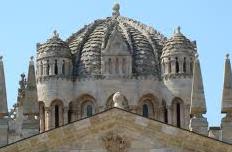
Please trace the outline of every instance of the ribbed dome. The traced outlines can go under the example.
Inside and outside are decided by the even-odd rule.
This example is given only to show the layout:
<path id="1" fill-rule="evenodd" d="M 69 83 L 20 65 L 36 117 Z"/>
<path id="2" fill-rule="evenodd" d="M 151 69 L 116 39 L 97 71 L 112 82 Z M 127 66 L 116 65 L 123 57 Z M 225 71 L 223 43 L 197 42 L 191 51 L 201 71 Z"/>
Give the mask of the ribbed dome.
<path id="1" fill-rule="evenodd" d="M 162 56 L 163 57 L 167 55 L 182 53 L 184 52 L 185 53 L 191 53 L 196 49 L 196 45 L 195 42 L 192 42 L 183 35 L 180 31 L 180 27 L 178 27 L 176 31 L 175 31 L 173 36 L 169 39 L 167 40 L 166 44 L 165 44 L 163 49 Z"/>
<path id="2" fill-rule="evenodd" d="M 75 70 L 77 75 L 83 76 L 90 75 L 101 75 L 101 58 L 102 52 L 105 48 L 112 33 L 114 29 L 118 30 L 122 36 L 130 51 L 132 56 L 132 73 L 135 75 L 159 75 L 160 73 L 159 59 L 161 54 L 162 48 L 166 40 L 166 38 L 158 32 L 151 27 L 147 26 L 136 21 L 125 17 L 120 16 L 119 11 L 119 6 L 113 8 L 113 16 L 105 19 L 96 20 L 92 23 L 86 26 L 66 40 L 72 52 L 76 57 Z"/>
<path id="3" fill-rule="evenodd" d="M 53 36 L 44 43 L 42 44 L 37 44 L 37 51 L 38 55 L 37 59 L 43 58 L 46 57 L 58 57 L 71 58 L 71 49 L 70 51 L 69 47 L 66 42 L 59 38 L 59 36 L 57 32 L 55 30 Z"/>

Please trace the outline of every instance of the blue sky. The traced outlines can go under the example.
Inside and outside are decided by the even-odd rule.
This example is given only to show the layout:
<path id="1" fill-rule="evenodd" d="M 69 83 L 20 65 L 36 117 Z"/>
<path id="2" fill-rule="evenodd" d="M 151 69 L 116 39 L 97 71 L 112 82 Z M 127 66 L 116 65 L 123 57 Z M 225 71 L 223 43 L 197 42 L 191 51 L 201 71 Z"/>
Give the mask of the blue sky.
<path id="1" fill-rule="evenodd" d="M 5 72 L 8 98 L 8 102 L 10 106 L 16 101 L 17 95 L 18 83 L 21 73 L 27 73 L 29 59 L 32 55 L 36 56 L 36 43 L 45 41 L 50 37 L 53 30 L 57 29 L 63 39 L 65 39 L 73 33 L 77 31 L 83 26 L 99 18 L 104 18 L 111 15 L 112 11 L 112 7 L 115 2 L 119 2 L 121 6 L 121 15 L 135 19 L 153 27 L 168 37 L 172 36 L 173 29 L 179 25 L 182 27 L 182 33 L 192 40 L 196 40 L 200 57 L 208 111 L 206 115 L 210 125 L 219 125 L 221 120 L 220 110 L 224 68 L 224 60 L 226 52 L 232 54 L 232 2 L 229 0 L 203 0 L 177 0 L 173 1 L 167 0 L 115 0 L 44 0 L 37 1 L 27 0 L 16 1 L 9 0 L 0 2 L 0 54 L 4 56 Z"/>

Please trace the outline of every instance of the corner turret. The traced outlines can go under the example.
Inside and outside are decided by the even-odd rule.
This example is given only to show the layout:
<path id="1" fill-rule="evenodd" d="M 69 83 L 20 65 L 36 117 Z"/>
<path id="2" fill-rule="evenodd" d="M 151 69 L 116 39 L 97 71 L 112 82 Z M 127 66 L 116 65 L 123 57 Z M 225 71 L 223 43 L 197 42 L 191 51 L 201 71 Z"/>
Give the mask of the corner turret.
<path id="1" fill-rule="evenodd" d="M 184 35 L 181 31 L 180 27 L 177 27 L 174 31 L 173 36 L 169 39 L 166 42 L 162 50 L 161 61 L 161 67 L 162 71 L 161 75 L 164 83 L 166 87 L 170 90 L 174 97 L 174 98 L 171 104 L 172 104 L 173 113 L 173 119 L 176 123 L 173 124 L 178 124 L 177 122 L 179 122 L 179 125 L 176 125 L 186 129 L 190 128 L 189 127 L 190 116 L 189 118 L 191 99 L 190 97 L 191 95 L 192 80 L 193 62 L 197 51 L 196 48 L 196 43 L 191 41 L 187 38 Z M 178 111 L 174 109 L 180 109 L 180 111 L 186 111 L 185 112 L 186 117 L 180 112 L 180 119 L 183 121 L 181 122 L 176 120 L 176 111 Z M 174 99 L 179 99 L 177 103 Z M 179 107 L 181 108 L 176 108 Z"/>
<path id="2" fill-rule="evenodd" d="M 53 36 L 49 39 L 48 39 L 46 43 L 42 44 L 37 43 L 37 80 L 40 81 L 46 80 L 50 78 L 71 78 L 72 70 L 71 50 L 69 48 L 67 44 L 60 38 L 58 33 L 56 32 L 58 31 L 53 31 Z"/>

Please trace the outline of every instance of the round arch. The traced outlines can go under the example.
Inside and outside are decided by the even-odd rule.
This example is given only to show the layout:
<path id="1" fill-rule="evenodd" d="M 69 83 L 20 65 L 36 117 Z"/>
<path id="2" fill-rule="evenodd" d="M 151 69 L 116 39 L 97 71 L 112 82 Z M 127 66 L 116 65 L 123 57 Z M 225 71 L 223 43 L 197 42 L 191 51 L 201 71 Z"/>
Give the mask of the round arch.
<path id="1" fill-rule="evenodd" d="M 52 101 L 50 105 L 51 113 L 51 127 L 54 128 L 61 126 L 64 124 L 64 105 L 63 101 L 59 99 L 56 99 Z"/>
<path id="2" fill-rule="evenodd" d="M 172 124 L 176 126 L 181 128 L 182 127 L 184 126 L 184 102 L 181 98 L 177 97 L 173 98 L 171 106 L 172 112 Z"/>
<path id="3" fill-rule="evenodd" d="M 141 97 L 140 98 L 138 102 L 137 109 L 137 113 L 146 117 L 158 119 L 158 111 L 159 103 L 157 99 L 153 94 L 149 93 L 150 94 L 146 94 Z"/>
<path id="4" fill-rule="evenodd" d="M 92 96 L 88 94 L 82 94 L 75 100 L 70 102 L 69 105 L 69 119 L 68 117 L 69 122 L 77 120 L 81 118 L 88 117 L 89 117 L 96 113 L 97 111 L 97 104 L 96 99 Z"/>

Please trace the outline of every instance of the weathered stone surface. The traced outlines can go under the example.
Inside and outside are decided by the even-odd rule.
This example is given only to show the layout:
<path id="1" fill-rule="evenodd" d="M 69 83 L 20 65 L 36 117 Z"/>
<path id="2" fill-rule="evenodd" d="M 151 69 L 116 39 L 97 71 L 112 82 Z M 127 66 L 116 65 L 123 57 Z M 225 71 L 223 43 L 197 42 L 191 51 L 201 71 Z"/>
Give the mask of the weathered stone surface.
<path id="1" fill-rule="evenodd" d="M 89 118 L 72 123 L 29 138 L 7 146 L 0 149 L 0 152 L 22 152 L 31 151 L 35 152 L 48 151 L 60 151 L 71 152 L 75 151 L 104 152 L 118 152 L 119 149 L 122 152 L 173 152 L 228 152 L 232 151 L 232 146 L 228 144 L 200 135 L 181 129 L 149 119 L 144 118 L 148 123 L 147 127 L 137 121 L 140 116 L 115 108 L 114 108 Z M 100 119 L 102 121 L 94 121 Z M 119 146 L 114 146 L 118 144 Z"/>

